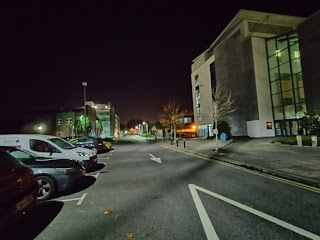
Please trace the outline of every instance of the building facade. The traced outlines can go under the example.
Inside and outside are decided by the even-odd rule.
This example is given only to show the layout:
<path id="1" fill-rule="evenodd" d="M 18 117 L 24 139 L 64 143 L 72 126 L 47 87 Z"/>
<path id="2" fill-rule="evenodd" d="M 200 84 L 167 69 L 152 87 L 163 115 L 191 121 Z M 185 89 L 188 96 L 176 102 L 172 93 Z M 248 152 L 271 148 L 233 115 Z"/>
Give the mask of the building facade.
<path id="1" fill-rule="evenodd" d="M 96 111 L 96 115 L 99 120 L 100 120 L 101 124 L 101 130 L 98 135 L 102 138 L 110 138 L 117 137 L 119 136 L 120 128 L 120 120 L 118 125 L 118 119 L 120 119 L 115 113 L 114 105 L 113 107 L 110 102 L 107 104 L 95 104 L 94 106 Z"/>
<path id="2" fill-rule="evenodd" d="M 236 111 L 232 113 L 225 119 L 230 125 L 232 136 L 268 137 L 278 135 L 296 135 L 299 128 L 299 120 L 310 108 L 319 109 L 319 94 L 306 89 L 306 83 L 310 82 L 310 87 L 316 80 L 319 91 L 319 75 L 315 78 L 316 67 L 305 67 L 315 57 L 311 53 L 310 47 L 311 42 L 317 41 L 316 45 L 319 46 L 319 39 L 310 37 L 317 34 L 312 32 L 312 26 L 319 20 L 318 13 L 307 19 L 299 17 L 244 10 L 240 10 L 224 30 L 206 51 L 193 60 L 191 68 L 191 78 L 194 113 L 199 136 L 211 136 L 213 132 L 213 121 L 209 118 L 212 101 L 212 92 L 219 84 L 224 90 L 231 91 Z"/>

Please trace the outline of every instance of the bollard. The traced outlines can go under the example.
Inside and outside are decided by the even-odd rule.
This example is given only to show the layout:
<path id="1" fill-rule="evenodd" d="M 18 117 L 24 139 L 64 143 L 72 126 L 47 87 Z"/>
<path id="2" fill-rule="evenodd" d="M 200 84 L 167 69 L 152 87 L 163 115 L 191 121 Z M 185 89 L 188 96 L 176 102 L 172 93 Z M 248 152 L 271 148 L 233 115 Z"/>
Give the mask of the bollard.
<path id="1" fill-rule="evenodd" d="M 177 138 L 176 142 L 177 148 L 178 146 L 178 140 Z"/>
<path id="2" fill-rule="evenodd" d="M 184 143 L 184 149 L 186 147 L 185 143 L 185 139 L 183 139 Z"/>
<path id="3" fill-rule="evenodd" d="M 171 145 L 173 145 L 173 138 L 171 138 Z"/>

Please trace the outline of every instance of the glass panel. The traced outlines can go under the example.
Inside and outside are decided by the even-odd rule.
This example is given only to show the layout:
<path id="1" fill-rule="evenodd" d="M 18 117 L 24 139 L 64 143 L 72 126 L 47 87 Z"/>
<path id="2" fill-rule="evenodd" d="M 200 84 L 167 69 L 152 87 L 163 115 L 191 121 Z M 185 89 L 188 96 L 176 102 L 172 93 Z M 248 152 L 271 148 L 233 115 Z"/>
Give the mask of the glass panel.
<path id="1" fill-rule="evenodd" d="M 291 59 L 295 59 L 300 58 L 299 43 L 297 43 L 291 46 L 290 47 L 290 53 Z"/>
<path id="2" fill-rule="evenodd" d="M 307 111 L 306 106 L 306 104 L 297 104 L 296 107 L 296 112 L 297 110 L 296 117 L 299 118 L 300 118 L 304 116 Z"/>
<path id="3" fill-rule="evenodd" d="M 291 135 L 290 128 L 290 122 L 288 121 L 286 121 L 285 124 L 286 135 Z"/>
<path id="4" fill-rule="evenodd" d="M 284 49 L 288 47 L 287 36 L 285 35 L 286 36 L 281 36 L 277 38 L 277 49 L 280 50 Z"/>
<path id="5" fill-rule="evenodd" d="M 282 92 L 283 104 L 284 105 L 290 105 L 294 104 L 293 96 L 293 92 L 292 90 L 290 91 Z"/>
<path id="6" fill-rule="evenodd" d="M 275 122 L 276 135 L 281 136 L 281 123 L 279 122 Z"/>
<path id="7" fill-rule="evenodd" d="M 284 76 L 290 75 L 291 73 L 290 69 L 290 65 L 289 62 L 284 64 L 283 64 L 279 66 L 280 68 L 280 72 L 281 78 Z"/>
<path id="8" fill-rule="evenodd" d="M 289 62 L 289 56 L 288 49 L 284 49 L 283 51 L 277 53 L 277 55 L 279 63 L 280 64 L 284 63 Z"/>
<path id="9" fill-rule="evenodd" d="M 294 61 L 293 59 L 291 63 L 292 67 L 292 74 L 294 74 L 302 71 L 301 66 L 300 59 L 295 59 Z"/>
<path id="10" fill-rule="evenodd" d="M 275 39 L 271 39 L 267 41 L 268 56 L 271 56 L 275 54 L 277 52 L 275 51 L 276 49 Z"/>
<path id="11" fill-rule="evenodd" d="M 281 85 L 282 91 L 287 91 L 292 89 L 292 85 L 291 76 L 281 79 Z"/>
<path id="12" fill-rule="evenodd" d="M 304 103 L 305 101 L 305 99 L 304 88 L 299 88 L 294 90 L 295 95 L 295 99 L 296 103 Z"/>
<path id="13" fill-rule="evenodd" d="M 280 82 L 278 79 L 277 81 L 271 82 L 271 88 L 272 94 L 279 93 L 281 91 L 280 88 Z"/>
<path id="14" fill-rule="evenodd" d="M 274 109 L 274 116 L 275 120 L 280 120 L 284 119 L 283 112 L 283 111 L 282 107 L 277 107 L 275 108 Z"/>
<path id="15" fill-rule="evenodd" d="M 298 135 L 298 122 L 296 121 L 291 121 L 291 129 L 292 135 Z"/>
<path id="16" fill-rule="evenodd" d="M 281 99 L 281 95 L 279 94 L 281 93 L 272 95 L 272 100 L 274 108 L 275 107 L 281 106 L 282 104 Z"/>
<path id="17" fill-rule="evenodd" d="M 303 87 L 303 77 L 301 72 L 299 73 L 297 73 L 293 75 L 293 79 L 294 87 L 295 88 Z"/>
<path id="18" fill-rule="evenodd" d="M 290 105 L 288 106 L 284 106 L 284 111 L 286 120 L 287 119 L 292 119 L 296 118 L 295 110 L 294 105 Z"/>
<path id="19" fill-rule="evenodd" d="M 269 60 L 269 69 L 271 69 L 277 66 L 278 64 L 277 60 L 277 56 L 275 55 L 274 55 L 270 57 Z"/>
<path id="20" fill-rule="evenodd" d="M 289 40 L 289 45 L 292 45 L 298 42 L 298 35 L 296 32 L 294 33 L 289 34 L 288 38 Z"/>
<path id="21" fill-rule="evenodd" d="M 278 67 L 271 69 L 270 72 L 270 80 L 271 82 L 275 80 L 279 79 L 279 72 Z"/>

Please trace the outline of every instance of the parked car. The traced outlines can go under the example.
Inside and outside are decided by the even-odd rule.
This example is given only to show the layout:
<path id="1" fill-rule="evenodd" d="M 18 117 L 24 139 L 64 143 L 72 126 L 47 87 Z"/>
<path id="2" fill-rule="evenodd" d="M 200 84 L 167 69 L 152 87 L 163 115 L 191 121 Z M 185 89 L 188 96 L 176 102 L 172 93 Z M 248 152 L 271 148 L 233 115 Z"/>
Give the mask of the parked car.
<path id="1" fill-rule="evenodd" d="M 50 158 L 40 157 L 32 153 L 25 150 L 20 149 L 13 147 L 2 147 L 5 151 L 23 163 L 23 164 L 32 169 L 39 186 L 39 191 L 37 196 L 38 200 L 46 200 L 51 198 L 57 192 L 65 190 L 71 187 L 84 176 L 86 171 L 84 166 L 81 161 L 77 161 L 66 159 L 54 159 Z"/>
<path id="2" fill-rule="evenodd" d="M 18 160 L 9 154 L 8 154 L 6 149 L 0 147 L 0 215 L 0 230 L 5 228 L 11 223 L 16 220 L 27 211 L 36 203 L 38 191 L 38 186 L 37 182 L 34 177 L 33 171 Z"/>
<path id="3" fill-rule="evenodd" d="M 106 152 L 109 150 L 101 138 L 93 137 L 82 137 L 80 138 L 72 139 L 71 138 L 70 143 L 78 147 L 81 147 L 91 149 L 96 149 L 97 151 L 97 153 L 101 153 Z"/>
<path id="4" fill-rule="evenodd" d="M 33 153 L 33 154 L 44 157 L 51 158 L 67 159 L 78 160 L 82 161 L 86 168 L 88 168 L 96 164 L 98 160 L 96 152 L 88 149 L 84 148 L 77 147 L 71 144 L 67 141 L 61 138 L 54 136 L 49 135 L 31 134 L 11 134 L 7 135 L 0 135 L 0 146 L 11 146 L 21 148 Z"/>
<path id="5" fill-rule="evenodd" d="M 103 140 L 104 145 L 110 150 L 112 147 L 112 143 L 111 143 L 107 141 L 105 141 Z"/>

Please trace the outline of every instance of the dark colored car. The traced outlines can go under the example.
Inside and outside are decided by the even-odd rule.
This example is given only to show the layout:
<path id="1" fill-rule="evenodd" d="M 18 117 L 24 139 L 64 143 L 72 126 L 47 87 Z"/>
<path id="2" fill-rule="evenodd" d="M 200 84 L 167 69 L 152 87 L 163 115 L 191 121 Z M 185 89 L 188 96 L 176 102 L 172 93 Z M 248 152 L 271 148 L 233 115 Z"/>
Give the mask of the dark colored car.
<path id="1" fill-rule="evenodd" d="M 78 147 L 82 147 L 91 149 L 95 148 L 97 151 L 97 153 L 103 153 L 108 151 L 109 150 L 106 146 L 101 138 L 93 137 L 81 137 L 83 138 L 78 138 L 70 140 L 70 143 Z"/>
<path id="2" fill-rule="evenodd" d="M 38 191 L 38 185 L 36 181 L 32 170 L 28 167 L 23 164 L 18 160 L 7 153 L 6 149 L 0 147 L 0 215 L 0 228 L 1 230 L 17 219 L 32 207 L 35 203 L 37 199 Z"/>
<path id="3" fill-rule="evenodd" d="M 82 179 L 85 174 L 86 170 L 81 161 L 72 160 L 66 159 L 58 159 L 41 157 L 34 154 L 25 150 L 13 147 L 0 147 L 12 156 L 19 160 L 25 165 L 31 168 L 39 185 L 38 200 L 46 200 L 51 198 L 56 193 L 67 189 L 73 186 L 78 181 Z"/>

